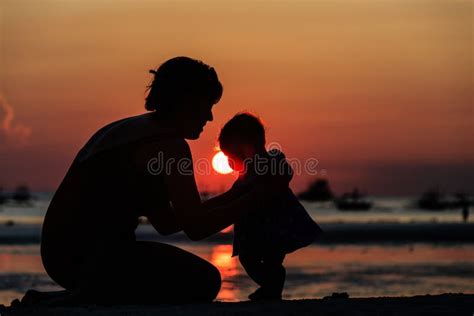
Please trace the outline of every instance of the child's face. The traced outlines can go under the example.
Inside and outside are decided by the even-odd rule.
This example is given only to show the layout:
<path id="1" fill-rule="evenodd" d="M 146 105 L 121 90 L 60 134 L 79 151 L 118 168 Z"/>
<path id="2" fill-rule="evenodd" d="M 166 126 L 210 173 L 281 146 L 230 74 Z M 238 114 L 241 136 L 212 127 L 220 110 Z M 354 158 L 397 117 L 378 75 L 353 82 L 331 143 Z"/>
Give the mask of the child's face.
<path id="1" fill-rule="evenodd" d="M 228 161 L 229 165 L 234 171 L 241 172 L 245 172 L 245 164 L 246 160 L 251 158 L 255 153 L 255 151 L 252 146 L 248 145 L 236 145 L 230 150 L 224 151 L 224 154 L 228 157 Z"/>
<path id="2" fill-rule="evenodd" d="M 244 160 L 241 158 L 235 155 L 231 154 L 226 154 L 226 155 L 228 158 L 228 163 L 232 170 L 239 172 L 243 172 L 244 170 Z"/>

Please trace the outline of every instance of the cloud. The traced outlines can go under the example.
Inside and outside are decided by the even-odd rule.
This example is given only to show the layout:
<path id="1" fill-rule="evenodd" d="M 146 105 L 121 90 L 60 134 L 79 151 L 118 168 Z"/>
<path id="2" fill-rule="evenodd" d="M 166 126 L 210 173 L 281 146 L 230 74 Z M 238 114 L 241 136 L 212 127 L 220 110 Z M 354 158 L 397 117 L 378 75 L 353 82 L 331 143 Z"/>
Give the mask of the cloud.
<path id="1" fill-rule="evenodd" d="M 19 123 L 15 122 L 15 115 L 13 107 L 9 104 L 4 96 L 0 95 L 0 144 L 11 146 L 23 146 L 27 144 L 31 135 L 31 128 Z"/>

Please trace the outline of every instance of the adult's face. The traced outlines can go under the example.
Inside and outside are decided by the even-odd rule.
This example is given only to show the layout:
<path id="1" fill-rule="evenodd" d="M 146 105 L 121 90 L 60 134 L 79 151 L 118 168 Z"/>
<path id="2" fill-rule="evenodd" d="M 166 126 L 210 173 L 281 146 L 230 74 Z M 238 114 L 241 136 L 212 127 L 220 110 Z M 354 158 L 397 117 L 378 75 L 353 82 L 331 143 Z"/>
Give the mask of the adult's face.
<path id="1" fill-rule="evenodd" d="M 184 105 L 183 103 L 182 109 L 177 115 L 177 124 L 183 137 L 191 140 L 198 139 L 204 128 L 207 122 L 213 120 L 212 109 L 213 105 L 210 101 L 203 99 L 188 99 Z"/>

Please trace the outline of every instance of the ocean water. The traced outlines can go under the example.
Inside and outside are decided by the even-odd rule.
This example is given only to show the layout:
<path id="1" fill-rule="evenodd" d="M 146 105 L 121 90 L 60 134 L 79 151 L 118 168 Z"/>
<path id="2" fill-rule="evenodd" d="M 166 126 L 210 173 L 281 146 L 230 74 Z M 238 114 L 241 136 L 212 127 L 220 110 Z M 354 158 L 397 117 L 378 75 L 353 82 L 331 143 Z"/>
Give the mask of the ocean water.
<path id="1" fill-rule="evenodd" d="M 332 202 L 303 202 L 303 204 L 314 219 L 319 223 L 371 223 L 382 222 L 405 223 L 424 223 L 428 222 L 449 223 L 462 222 L 461 209 L 454 209 L 442 211 L 428 211 L 418 209 L 415 205 L 416 197 L 373 197 L 374 207 L 370 210 L 365 212 L 357 211 L 338 211 L 334 206 Z M 0 205 L 0 225 L 9 221 L 26 224 L 41 224 L 45 213 L 51 199 L 53 193 L 45 192 L 34 193 L 35 199 L 29 203 L 20 205 L 11 203 Z"/>
<path id="2" fill-rule="evenodd" d="M 284 294 L 284 299 L 320 298 L 336 292 L 347 292 L 352 297 L 415 295 L 421 294 L 460 293 L 474 293 L 474 243 L 415 243 L 379 244 L 372 242 L 368 244 L 350 244 L 312 245 L 287 256 L 284 262 L 287 272 Z M 374 208 L 367 212 L 339 212 L 329 203 L 303 203 L 313 218 L 320 223 L 399 223 L 405 225 L 412 223 L 450 223 L 461 222 L 460 209 L 440 212 L 428 212 L 417 209 L 413 206 L 414 199 L 409 197 L 374 197 Z M 50 290 L 60 289 L 48 276 L 43 268 L 39 254 L 39 244 L 16 244 L 13 240 L 11 244 L 0 243 L 0 304 L 9 304 L 13 298 L 21 298 L 27 289 Z M 246 300 L 248 295 L 257 287 L 247 275 L 236 258 L 231 257 L 232 248 L 228 241 L 212 242 L 185 242 L 176 240 L 171 242 L 206 259 L 219 268 L 223 279 L 222 287 L 217 299 L 223 301 L 233 301 Z M 36 199 L 27 205 L 2 205 L 0 212 L 0 231 L 13 228 L 5 224 L 14 222 L 13 229 L 20 228 L 25 225 L 39 228 L 51 197 L 51 193 L 35 193 Z"/>

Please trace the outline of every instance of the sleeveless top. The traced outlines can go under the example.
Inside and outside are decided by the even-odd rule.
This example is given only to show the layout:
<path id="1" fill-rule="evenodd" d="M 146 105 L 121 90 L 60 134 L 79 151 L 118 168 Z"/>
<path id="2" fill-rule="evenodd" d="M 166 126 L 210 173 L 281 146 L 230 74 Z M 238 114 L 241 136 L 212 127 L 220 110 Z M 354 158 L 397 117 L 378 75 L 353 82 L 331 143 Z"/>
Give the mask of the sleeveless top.
<path id="1" fill-rule="evenodd" d="M 81 261 L 88 253 L 107 244 L 135 241 L 134 231 L 138 225 L 138 218 L 168 202 L 162 176 L 150 174 L 144 165 L 138 165 L 136 161 L 136 153 L 144 146 L 176 137 L 174 130 L 161 128 L 153 112 L 113 122 L 96 132 L 79 152 L 74 160 L 61 184 L 55 193 L 46 214 L 43 226 L 41 250 L 60 258 L 65 262 Z"/>

